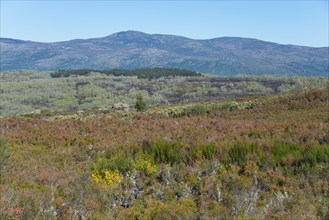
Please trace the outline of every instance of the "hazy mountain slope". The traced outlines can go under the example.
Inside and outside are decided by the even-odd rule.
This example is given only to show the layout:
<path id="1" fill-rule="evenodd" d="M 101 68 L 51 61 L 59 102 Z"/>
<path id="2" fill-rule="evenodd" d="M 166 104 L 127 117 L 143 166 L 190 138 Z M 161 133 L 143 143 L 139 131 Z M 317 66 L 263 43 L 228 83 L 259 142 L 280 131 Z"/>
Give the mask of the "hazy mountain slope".
<path id="1" fill-rule="evenodd" d="M 232 37 L 225 37 L 206 40 L 195 40 L 179 36 L 155 34 L 151 35 L 134 31 L 115 33 L 106 37 L 82 40 L 80 39 L 62 42 L 50 43 L 43 43 L 2 38 L 0 39 L 1 53 L 1 70 L 24 69 L 52 70 L 59 69 L 94 68 L 101 69 L 124 68 L 130 69 L 144 67 L 175 67 L 204 72 L 222 74 L 281 74 L 308 75 L 328 75 L 328 47 L 318 48 L 289 45 L 283 45 L 252 39 Z"/>

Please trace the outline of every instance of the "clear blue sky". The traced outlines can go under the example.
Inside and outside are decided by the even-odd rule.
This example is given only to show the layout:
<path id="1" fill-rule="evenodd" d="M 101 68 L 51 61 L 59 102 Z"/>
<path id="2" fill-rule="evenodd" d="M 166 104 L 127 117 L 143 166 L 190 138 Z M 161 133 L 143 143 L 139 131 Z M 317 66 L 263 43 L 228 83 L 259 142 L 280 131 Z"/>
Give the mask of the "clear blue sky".
<path id="1" fill-rule="evenodd" d="M 307 1 L 175 1 L 61 1 L 23 1 L 1 0 L 1 37 L 47 42 L 61 41 L 79 38 L 90 38 L 106 36 L 119 31 L 136 30 L 152 34 L 155 33 L 180 35 L 196 39 L 205 39 L 226 36 L 233 36 L 246 37 L 286 44 L 293 44 L 309 46 L 328 46 L 328 0 L 318 1 L 311 0 Z"/>

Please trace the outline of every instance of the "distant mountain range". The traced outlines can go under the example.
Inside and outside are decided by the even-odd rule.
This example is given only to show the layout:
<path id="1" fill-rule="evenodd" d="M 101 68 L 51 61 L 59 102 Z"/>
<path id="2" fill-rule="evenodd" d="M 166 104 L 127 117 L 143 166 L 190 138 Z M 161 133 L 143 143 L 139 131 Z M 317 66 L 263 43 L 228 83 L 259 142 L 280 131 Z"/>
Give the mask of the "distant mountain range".
<path id="1" fill-rule="evenodd" d="M 61 42 L 45 43 L 4 38 L 0 38 L 1 62 L 1 70 L 31 69 L 38 70 L 79 69 L 83 68 L 100 69 L 111 69 L 115 68 L 130 69 L 149 67 L 170 67 L 181 68 L 206 73 L 212 73 L 224 75 L 241 74 L 270 75 L 311 75 L 328 76 L 329 68 L 328 46 L 319 48 L 291 45 L 285 45 L 253 39 L 234 37 L 223 37 L 205 40 L 195 40 L 180 36 L 154 34 L 152 35 L 135 31 L 127 31 L 113 34 L 106 37 L 87 39 L 79 39 Z"/>

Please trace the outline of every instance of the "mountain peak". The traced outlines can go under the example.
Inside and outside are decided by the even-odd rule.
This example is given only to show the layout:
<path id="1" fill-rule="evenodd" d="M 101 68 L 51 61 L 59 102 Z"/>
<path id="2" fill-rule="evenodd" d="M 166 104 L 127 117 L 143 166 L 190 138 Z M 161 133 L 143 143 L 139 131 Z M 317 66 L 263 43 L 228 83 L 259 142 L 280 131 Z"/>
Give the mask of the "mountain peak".
<path id="1" fill-rule="evenodd" d="M 124 31 L 118 32 L 107 36 L 110 37 L 114 37 L 112 36 L 117 37 L 137 37 L 150 36 L 150 35 L 143 32 L 132 30 L 127 30 L 129 31 Z"/>

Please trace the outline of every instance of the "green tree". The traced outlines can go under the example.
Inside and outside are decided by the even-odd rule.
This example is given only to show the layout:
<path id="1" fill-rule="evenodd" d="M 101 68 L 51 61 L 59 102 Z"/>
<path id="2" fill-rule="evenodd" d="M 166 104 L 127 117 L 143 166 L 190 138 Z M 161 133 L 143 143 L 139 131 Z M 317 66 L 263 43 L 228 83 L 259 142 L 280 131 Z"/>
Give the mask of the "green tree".
<path id="1" fill-rule="evenodd" d="M 140 112 L 145 110 L 146 108 L 146 103 L 142 94 L 140 93 L 139 93 L 136 95 L 136 99 L 135 106 L 134 106 L 137 111 L 141 111 Z"/>

